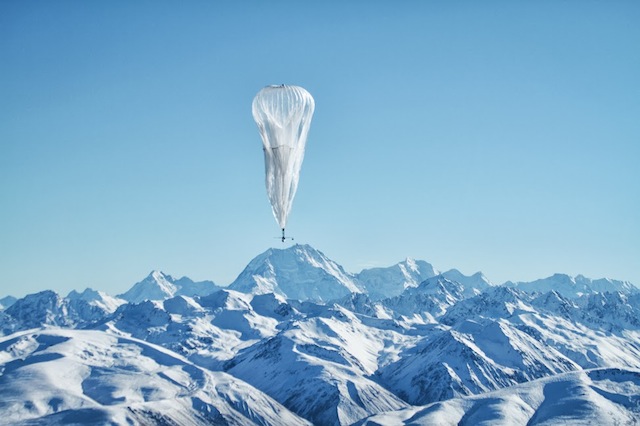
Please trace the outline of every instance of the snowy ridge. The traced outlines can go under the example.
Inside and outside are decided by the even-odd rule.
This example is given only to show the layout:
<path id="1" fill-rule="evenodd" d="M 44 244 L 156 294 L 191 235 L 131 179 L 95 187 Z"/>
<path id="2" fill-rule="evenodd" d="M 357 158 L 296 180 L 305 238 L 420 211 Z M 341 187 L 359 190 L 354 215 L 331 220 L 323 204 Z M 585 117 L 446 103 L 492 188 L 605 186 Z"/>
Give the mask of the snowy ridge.
<path id="1" fill-rule="evenodd" d="M 96 291 L 90 288 L 86 288 L 83 292 L 72 291 L 67 295 L 67 299 L 72 300 L 83 300 L 97 305 L 101 307 L 106 311 L 113 312 L 119 306 L 124 303 L 126 303 L 125 300 L 112 297 L 101 291 Z"/>
<path id="2" fill-rule="evenodd" d="M 575 298 L 585 295 L 602 292 L 610 292 L 619 291 L 627 293 L 636 293 L 640 290 L 634 285 L 627 281 L 614 280 L 606 278 L 598 279 L 594 280 L 580 275 L 574 277 L 564 274 L 555 274 L 549 277 L 529 282 L 513 282 L 509 281 L 503 284 L 508 287 L 515 287 L 524 291 L 545 293 L 551 291 L 556 291 L 566 297 Z"/>
<path id="3" fill-rule="evenodd" d="M 237 377 L 242 378 L 275 398 L 293 411 L 317 424 L 350 424 L 373 412 L 380 412 L 407 405 L 388 390 L 366 377 L 377 369 L 379 353 L 385 350 L 381 341 L 385 338 L 394 339 L 394 335 L 381 332 L 379 336 L 368 336 L 374 331 L 363 325 L 351 312 L 338 307 L 324 312 L 322 316 L 298 321 L 275 336 L 243 351 L 225 365 L 225 370 Z"/>
<path id="4" fill-rule="evenodd" d="M 0 412 L 11 414 L 0 418 L 0 424 L 59 424 L 89 421 L 142 424 L 284 424 L 331 424 L 517 424 L 598 422 L 628 424 L 640 423 L 638 392 L 640 357 L 640 292 L 621 281 L 553 276 L 557 289 L 542 293 L 520 285 L 496 286 L 480 273 L 467 276 L 454 269 L 440 274 L 427 263 L 408 259 L 388 268 L 375 268 L 353 275 L 312 247 L 298 245 L 282 250 L 271 249 L 252 260 L 232 286 L 219 290 L 210 282 L 195 283 L 186 277 L 177 280 L 156 270 L 124 294 L 134 302 L 89 289 L 63 297 L 49 290 L 18 299 L 0 313 L 0 370 Z"/>
<path id="5" fill-rule="evenodd" d="M 212 293 L 219 288 L 211 281 L 195 282 L 185 276 L 176 280 L 172 276 L 156 270 L 151 272 L 145 279 L 137 283 L 129 290 L 118 297 L 132 303 L 138 303 L 147 300 L 163 300 L 177 295 L 196 296 L 203 296 Z"/>

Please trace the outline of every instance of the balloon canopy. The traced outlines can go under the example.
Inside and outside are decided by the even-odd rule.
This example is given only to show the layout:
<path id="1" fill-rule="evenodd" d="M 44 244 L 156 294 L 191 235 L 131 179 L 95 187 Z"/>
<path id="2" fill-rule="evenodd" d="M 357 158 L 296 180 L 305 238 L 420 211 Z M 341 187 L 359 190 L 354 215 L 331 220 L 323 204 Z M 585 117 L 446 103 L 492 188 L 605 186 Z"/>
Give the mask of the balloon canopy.
<path id="1" fill-rule="evenodd" d="M 271 203 L 274 216 L 280 228 L 284 230 L 298 184 L 300 171 L 304 155 L 307 136 L 315 106 L 314 98 L 302 87 L 286 85 L 272 85 L 264 88 L 255 96 L 252 106 L 253 117 L 257 124 L 262 138 L 265 163 L 265 178 L 268 197 Z"/>

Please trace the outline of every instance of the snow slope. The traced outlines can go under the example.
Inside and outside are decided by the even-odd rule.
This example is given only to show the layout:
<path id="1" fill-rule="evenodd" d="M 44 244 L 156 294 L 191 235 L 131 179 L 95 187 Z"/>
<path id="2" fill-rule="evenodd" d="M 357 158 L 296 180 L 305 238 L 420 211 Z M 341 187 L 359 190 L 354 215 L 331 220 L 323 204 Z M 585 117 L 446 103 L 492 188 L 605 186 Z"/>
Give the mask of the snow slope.
<path id="1" fill-rule="evenodd" d="M 0 424 L 12 425 L 25 424 L 168 424 L 192 425 L 215 424 L 309 424 L 272 399 L 249 385 L 225 373 L 207 371 L 160 347 L 135 339 L 114 336 L 100 331 L 54 330 L 49 329 L 17 333 L 0 340 Z"/>
<path id="2" fill-rule="evenodd" d="M 373 413 L 405 407 L 406 403 L 368 377 L 378 368 L 380 358 L 386 356 L 385 352 L 393 348 L 392 341 L 399 345 L 404 339 L 402 335 L 388 331 L 369 328 L 352 313 L 340 307 L 326 309 L 318 316 L 296 321 L 272 338 L 260 342 L 242 351 L 225 365 L 225 370 L 255 386 L 276 399 L 292 411 L 316 424 L 329 425 L 350 424 Z"/>
<path id="3" fill-rule="evenodd" d="M 505 425 L 630 425 L 640 423 L 640 371 L 611 368 L 566 373 L 532 381 L 528 383 L 473 397 L 455 398 L 421 407 L 413 407 L 398 411 L 375 415 L 357 424 L 360 425 Z"/>

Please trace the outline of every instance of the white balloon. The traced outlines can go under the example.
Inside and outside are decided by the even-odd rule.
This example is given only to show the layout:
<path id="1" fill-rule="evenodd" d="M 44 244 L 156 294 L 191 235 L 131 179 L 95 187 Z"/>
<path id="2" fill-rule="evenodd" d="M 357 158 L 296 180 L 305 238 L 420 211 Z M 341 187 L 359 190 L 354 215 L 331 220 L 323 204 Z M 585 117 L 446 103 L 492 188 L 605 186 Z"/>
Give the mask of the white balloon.
<path id="1" fill-rule="evenodd" d="M 298 184 L 300 171 L 304 155 L 307 136 L 315 106 L 314 98 L 302 87 L 286 85 L 272 85 L 264 88 L 255 96 L 252 106 L 253 117 L 257 124 L 262 138 L 265 163 L 265 177 L 267 193 L 270 201 L 275 219 L 283 231 L 284 242 L 284 230 Z"/>

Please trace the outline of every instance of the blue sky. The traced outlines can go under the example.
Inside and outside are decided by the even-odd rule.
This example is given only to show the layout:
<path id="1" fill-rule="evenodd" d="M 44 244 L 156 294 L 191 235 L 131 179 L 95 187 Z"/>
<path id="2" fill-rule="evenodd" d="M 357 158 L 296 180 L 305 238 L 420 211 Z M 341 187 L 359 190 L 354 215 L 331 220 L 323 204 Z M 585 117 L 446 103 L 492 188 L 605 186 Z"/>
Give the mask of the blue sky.
<path id="1" fill-rule="evenodd" d="M 297 242 L 313 245 L 353 273 L 370 266 L 387 266 L 409 257 L 427 260 L 443 271 L 455 267 L 468 274 L 481 270 L 494 282 L 530 280 L 559 272 L 629 280 L 640 286 L 640 3 L 636 1 L 345 2 L 157 2 L 3 1 L 0 10 L 0 295 L 21 295 L 50 288 L 63 293 L 88 286 L 115 294 L 124 291 L 153 269 L 227 285 L 256 254 L 281 244 L 265 191 L 261 141 L 251 115 L 251 99 L 264 85 L 285 83 L 304 86 L 317 101 L 298 191 L 287 226 Z"/>

